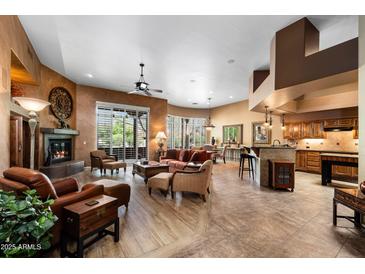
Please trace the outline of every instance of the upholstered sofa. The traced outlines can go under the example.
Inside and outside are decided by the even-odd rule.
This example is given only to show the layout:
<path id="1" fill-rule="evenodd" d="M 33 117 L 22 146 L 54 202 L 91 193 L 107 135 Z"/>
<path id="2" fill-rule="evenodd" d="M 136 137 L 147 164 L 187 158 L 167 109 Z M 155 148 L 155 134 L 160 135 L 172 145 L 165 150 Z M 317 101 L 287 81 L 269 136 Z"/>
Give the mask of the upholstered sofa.
<path id="1" fill-rule="evenodd" d="M 52 230 L 53 237 L 52 241 L 53 245 L 59 243 L 61 234 L 63 219 L 63 208 L 68 205 L 99 195 L 103 194 L 104 189 L 103 185 L 86 184 L 80 189 L 76 180 L 72 178 L 65 179 L 52 183 L 47 176 L 40 172 L 29 169 L 17 167 L 12 167 L 3 172 L 3 178 L 0 177 L 0 188 L 6 191 L 13 191 L 18 194 L 22 194 L 25 190 L 33 189 L 37 190 L 38 195 L 44 200 L 48 198 L 54 199 L 54 202 L 51 206 L 52 212 L 59 218 Z"/>
<path id="2" fill-rule="evenodd" d="M 160 163 L 167 164 L 169 165 L 169 172 L 174 172 L 177 170 L 183 170 L 189 162 L 192 162 L 203 163 L 207 160 L 210 160 L 211 156 L 211 153 L 204 150 L 182 149 L 168 149 L 165 156 L 161 156 L 160 159 Z"/>

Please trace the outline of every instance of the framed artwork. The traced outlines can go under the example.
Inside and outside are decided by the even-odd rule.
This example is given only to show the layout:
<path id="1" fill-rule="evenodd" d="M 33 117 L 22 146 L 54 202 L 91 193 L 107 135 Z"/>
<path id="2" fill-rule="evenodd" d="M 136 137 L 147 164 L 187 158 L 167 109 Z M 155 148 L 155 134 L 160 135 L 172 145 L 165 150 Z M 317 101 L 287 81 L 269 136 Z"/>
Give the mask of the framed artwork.
<path id="1" fill-rule="evenodd" d="M 223 126 L 223 135 L 222 133 L 223 139 L 223 143 L 238 143 L 242 144 L 243 128 L 243 124 L 238 124 L 236 125 L 227 125 Z"/>
<path id="2" fill-rule="evenodd" d="M 258 144 L 271 144 L 271 130 L 270 128 L 265 126 L 264 123 L 265 122 L 253 122 L 252 125 L 252 136 L 253 140 L 252 143 L 253 145 Z"/>

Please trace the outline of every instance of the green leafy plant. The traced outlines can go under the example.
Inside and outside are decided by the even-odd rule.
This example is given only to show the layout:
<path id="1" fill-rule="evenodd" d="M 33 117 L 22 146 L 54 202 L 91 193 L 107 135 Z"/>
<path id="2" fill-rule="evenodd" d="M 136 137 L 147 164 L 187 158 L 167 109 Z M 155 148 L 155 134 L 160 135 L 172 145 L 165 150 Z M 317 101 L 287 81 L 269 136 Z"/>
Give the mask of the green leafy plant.
<path id="1" fill-rule="evenodd" d="M 57 220 L 57 218 L 50 209 L 50 205 L 54 202 L 51 198 L 45 201 L 41 201 L 35 190 L 27 190 L 24 195 L 18 196 L 12 192 L 6 192 L 0 189 L 0 257 L 32 257 L 38 255 L 41 250 L 46 250 L 51 247 L 51 241 L 52 235 L 50 230 L 54 225 Z"/>

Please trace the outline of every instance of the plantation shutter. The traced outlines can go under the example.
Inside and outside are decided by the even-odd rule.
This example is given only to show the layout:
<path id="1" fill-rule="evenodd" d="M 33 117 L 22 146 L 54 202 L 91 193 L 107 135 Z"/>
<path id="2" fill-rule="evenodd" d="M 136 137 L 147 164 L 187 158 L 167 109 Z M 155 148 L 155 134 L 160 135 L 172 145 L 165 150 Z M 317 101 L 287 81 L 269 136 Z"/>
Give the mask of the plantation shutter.
<path id="1" fill-rule="evenodd" d="M 97 149 L 101 149 L 107 151 L 105 152 L 110 153 L 111 146 L 112 142 L 111 137 L 112 139 L 112 109 L 107 107 L 102 106 L 98 106 L 97 111 Z"/>
<path id="2" fill-rule="evenodd" d="M 148 158 L 147 151 L 147 147 L 148 143 L 147 139 L 148 135 L 147 136 L 148 128 L 148 112 L 144 111 L 138 111 L 137 126 L 137 135 L 138 159 L 146 159 Z"/>

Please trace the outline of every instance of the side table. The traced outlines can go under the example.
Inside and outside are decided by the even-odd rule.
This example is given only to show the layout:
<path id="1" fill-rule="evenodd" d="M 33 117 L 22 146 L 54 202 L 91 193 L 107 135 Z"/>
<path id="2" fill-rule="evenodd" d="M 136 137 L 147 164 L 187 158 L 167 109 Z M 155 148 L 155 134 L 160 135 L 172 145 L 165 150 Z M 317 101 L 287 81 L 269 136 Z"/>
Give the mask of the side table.
<path id="1" fill-rule="evenodd" d="M 64 207 L 64 222 L 61 237 L 61 257 L 83 257 L 84 249 L 91 245 L 100 239 L 107 235 L 113 235 L 115 243 L 119 241 L 119 229 L 118 206 L 118 199 L 116 198 L 104 195 L 93 197 Z M 69 240 L 75 240 L 77 243 L 77 250 L 74 254 L 67 251 L 67 244 Z M 91 240 L 86 244 L 83 242 L 88 238 L 98 233 L 98 236 Z M 98 201 L 98 203 L 91 206 L 85 204 L 94 200 Z M 107 230 L 106 228 L 114 224 L 114 232 Z"/>
<path id="2" fill-rule="evenodd" d="M 333 202 L 333 225 L 337 225 L 337 218 L 342 218 L 346 219 L 351 222 L 354 223 L 355 227 L 360 228 L 365 228 L 361 223 L 361 216 L 365 214 L 365 196 L 359 189 L 341 188 L 335 188 Z M 353 210 L 354 212 L 354 216 L 342 216 L 337 214 L 337 204 L 339 203 Z"/>

